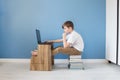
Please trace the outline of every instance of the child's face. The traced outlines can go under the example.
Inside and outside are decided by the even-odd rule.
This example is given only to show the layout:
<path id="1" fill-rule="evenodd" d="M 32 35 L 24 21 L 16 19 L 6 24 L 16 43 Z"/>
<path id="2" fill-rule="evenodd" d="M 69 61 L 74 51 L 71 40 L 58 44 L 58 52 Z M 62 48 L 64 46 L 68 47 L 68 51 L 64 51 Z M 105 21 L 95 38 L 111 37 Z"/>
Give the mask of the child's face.
<path id="1" fill-rule="evenodd" d="M 69 28 L 66 26 L 64 26 L 64 31 L 65 33 L 69 33 L 70 32 L 70 28 Z"/>

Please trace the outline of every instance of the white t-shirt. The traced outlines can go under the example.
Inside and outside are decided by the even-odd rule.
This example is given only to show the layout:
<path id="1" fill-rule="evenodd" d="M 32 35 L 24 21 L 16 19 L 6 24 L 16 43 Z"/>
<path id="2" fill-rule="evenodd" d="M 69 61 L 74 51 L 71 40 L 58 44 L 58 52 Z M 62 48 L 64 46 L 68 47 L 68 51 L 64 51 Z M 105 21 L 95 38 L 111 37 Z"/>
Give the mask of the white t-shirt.
<path id="1" fill-rule="evenodd" d="M 83 51 L 84 47 L 84 43 L 82 38 L 80 34 L 79 34 L 75 31 L 73 31 L 69 34 L 68 34 L 66 38 L 67 38 L 67 42 L 70 43 L 70 47 L 73 47 L 79 51 Z"/>

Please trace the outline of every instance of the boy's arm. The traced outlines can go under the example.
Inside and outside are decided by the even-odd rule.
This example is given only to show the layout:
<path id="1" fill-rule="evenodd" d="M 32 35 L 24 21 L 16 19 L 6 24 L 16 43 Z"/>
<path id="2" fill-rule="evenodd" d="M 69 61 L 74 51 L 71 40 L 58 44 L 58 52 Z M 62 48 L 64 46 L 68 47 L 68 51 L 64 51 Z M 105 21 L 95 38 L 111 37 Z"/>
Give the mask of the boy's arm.
<path id="1" fill-rule="evenodd" d="M 53 42 L 54 43 L 63 42 L 63 40 L 62 39 L 59 39 L 55 40 L 49 40 L 46 42 Z"/>
<path id="2" fill-rule="evenodd" d="M 66 33 L 63 33 L 63 44 L 64 48 L 70 47 L 70 43 L 67 43 L 66 38 Z"/>

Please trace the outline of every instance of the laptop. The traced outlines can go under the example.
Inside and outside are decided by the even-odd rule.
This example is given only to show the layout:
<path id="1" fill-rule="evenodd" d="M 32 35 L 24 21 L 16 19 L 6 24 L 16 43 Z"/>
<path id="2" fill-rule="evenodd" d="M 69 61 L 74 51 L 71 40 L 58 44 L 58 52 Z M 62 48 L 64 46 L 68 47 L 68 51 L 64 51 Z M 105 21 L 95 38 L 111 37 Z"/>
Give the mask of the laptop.
<path id="1" fill-rule="evenodd" d="M 40 30 L 36 29 L 36 33 L 37 41 L 38 44 L 52 44 L 54 42 L 46 42 L 48 41 L 43 42 L 41 41 L 41 37 Z"/>

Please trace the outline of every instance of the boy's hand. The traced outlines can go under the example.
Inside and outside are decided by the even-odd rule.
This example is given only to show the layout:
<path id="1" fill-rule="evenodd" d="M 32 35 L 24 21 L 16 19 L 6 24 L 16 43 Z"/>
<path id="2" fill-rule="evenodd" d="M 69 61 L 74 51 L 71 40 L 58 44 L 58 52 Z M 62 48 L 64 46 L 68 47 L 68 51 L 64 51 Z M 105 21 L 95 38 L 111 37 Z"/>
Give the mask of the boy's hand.
<path id="1" fill-rule="evenodd" d="M 51 40 L 48 40 L 44 42 L 48 42 L 53 43 L 55 41 Z"/>
<path id="2" fill-rule="evenodd" d="M 45 42 L 52 42 L 50 40 L 46 40 Z"/>

